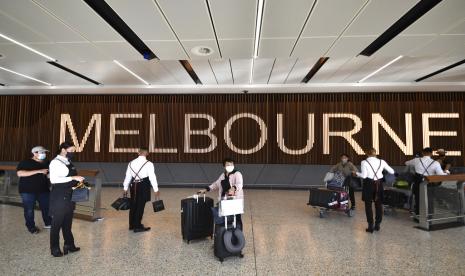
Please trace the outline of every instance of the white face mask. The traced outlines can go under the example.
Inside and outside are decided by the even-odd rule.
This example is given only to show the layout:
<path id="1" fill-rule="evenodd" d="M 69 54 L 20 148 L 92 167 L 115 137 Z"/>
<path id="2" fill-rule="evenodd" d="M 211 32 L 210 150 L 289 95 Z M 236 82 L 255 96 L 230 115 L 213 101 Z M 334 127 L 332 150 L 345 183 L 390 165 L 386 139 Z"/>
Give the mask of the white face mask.
<path id="1" fill-rule="evenodd" d="M 38 156 L 39 161 L 40 160 L 44 160 L 46 157 L 46 153 L 39 153 Z"/>
<path id="2" fill-rule="evenodd" d="M 228 166 L 225 167 L 226 172 L 230 173 L 231 172 L 234 170 L 234 166 L 232 165 Z"/>
<path id="3" fill-rule="evenodd" d="M 348 162 L 348 159 L 341 159 L 342 163 L 344 164 Z"/>

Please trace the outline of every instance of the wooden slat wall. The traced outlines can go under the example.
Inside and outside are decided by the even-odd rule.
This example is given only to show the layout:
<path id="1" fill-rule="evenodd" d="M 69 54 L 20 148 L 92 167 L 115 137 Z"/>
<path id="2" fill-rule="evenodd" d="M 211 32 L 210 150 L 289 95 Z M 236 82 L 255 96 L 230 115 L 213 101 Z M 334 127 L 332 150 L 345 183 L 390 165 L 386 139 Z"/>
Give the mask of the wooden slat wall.
<path id="1" fill-rule="evenodd" d="M 459 119 L 430 119 L 431 130 L 458 131 L 458 137 L 431 137 L 431 147 L 465 151 L 464 130 L 465 93 L 435 93 L 358 93 L 278 94 L 220 95 L 116 95 L 0 96 L 0 161 L 16 161 L 28 157 L 30 148 L 35 145 L 41 145 L 55 150 L 59 142 L 61 113 L 70 113 L 80 143 L 93 113 L 102 113 L 101 152 L 94 153 L 94 129 L 91 133 L 83 152 L 78 154 L 77 161 L 127 162 L 134 153 L 108 153 L 110 113 L 142 113 L 143 119 L 117 119 L 116 128 L 121 130 L 136 129 L 141 133 L 137 136 L 116 136 L 116 146 L 129 148 L 149 145 L 149 114 L 156 114 L 156 133 L 155 138 L 157 147 L 176 147 L 179 153 L 161 153 L 152 155 L 151 159 L 158 162 L 218 162 L 226 156 L 230 156 L 243 163 L 333 164 L 343 152 L 350 154 L 357 163 L 364 158 L 355 153 L 351 146 L 342 138 L 330 138 L 330 155 L 323 155 L 323 113 L 349 113 L 357 115 L 362 121 L 362 130 L 352 137 L 364 149 L 372 146 L 371 113 L 380 113 L 401 139 L 405 142 L 405 113 L 412 113 L 414 152 L 423 148 L 422 131 L 422 113 L 460 113 Z M 264 147 L 258 152 L 248 155 L 237 154 L 230 150 L 225 143 L 223 130 L 227 120 L 234 115 L 246 112 L 255 114 L 264 120 L 268 130 L 268 138 Z M 188 113 L 210 114 L 217 122 L 213 133 L 218 137 L 218 146 L 211 153 L 184 153 L 184 116 Z M 284 154 L 278 147 L 276 135 L 277 113 L 283 113 L 284 138 L 287 148 L 297 149 L 305 146 L 307 138 L 307 113 L 314 113 L 314 145 L 309 153 L 301 155 Z M 231 135 L 233 143 L 240 148 L 251 148 L 258 142 L 259 126 L 251 119 L 240 119 L 232 126 Z M 404 155 L 382 128 L 380 128 L 380 155 L 393 165 L 400 165 L 410 157 Z M 330 130 L 351 130 L 354 125 L 350 119 L 330 119 Z M 209 139 L 205 136 L 192 136 L 192 147 L 208 147 Z M 192 129 L 202 129 L 208 127 L 207 120 L 192 120 Z M 455 165 L 463 165 L 463 157 L 453 157 Z"/>

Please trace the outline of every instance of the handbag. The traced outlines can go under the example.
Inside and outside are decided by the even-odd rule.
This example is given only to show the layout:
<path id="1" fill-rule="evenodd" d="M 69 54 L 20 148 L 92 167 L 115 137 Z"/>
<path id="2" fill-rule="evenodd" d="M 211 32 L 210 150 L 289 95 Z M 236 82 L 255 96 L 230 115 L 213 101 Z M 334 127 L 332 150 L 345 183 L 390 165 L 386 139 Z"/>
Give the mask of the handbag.
<path id="1" fill-rule="evenodd" d="M 244 212 L 244 198 L 229 197 L 226 199 L 224 199 L 220 201 L 219 206 L 219 215 L 220 217 L 224 217 L 234 215 L 243 214 Z"/>
<path id="2" fill-rule="evenodd" d="M 71 201 L 76 202 L 84 202 L 89 201 L 89 194 L 90 194 L 89 190 L 91 189 L 88 185 L 88 183 L 81 182 L 76 186 L 72 187 L 72 194 Z"/>
<path id="3" fill-rule="evenodd" d="M 114 201 L 111 205 L 114 209 L 119 210 L 129 210 L 130 208 L 130 199 L 127 197 L 121 197 Z"/>
<path id="4" fill-rule="evenodd" d="M 156 198 L 156 200 L 152 202 L 154 212 L 159 212 L 165 210 L 165 209 L 164 205 L 163 200 L 158 199 L 158 201 Z"/>

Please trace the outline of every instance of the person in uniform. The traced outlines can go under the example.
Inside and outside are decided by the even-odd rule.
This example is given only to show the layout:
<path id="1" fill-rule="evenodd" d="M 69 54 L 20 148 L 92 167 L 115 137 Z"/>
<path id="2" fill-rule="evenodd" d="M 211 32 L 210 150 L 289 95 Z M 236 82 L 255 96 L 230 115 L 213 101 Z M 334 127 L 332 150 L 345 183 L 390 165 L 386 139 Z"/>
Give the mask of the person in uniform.
<path id="1" fill-rule="evenodd" d="M 432 159 L 433 150 L 429 147 L 422 149 L 422 157 L 415 158 L 405 162 L 405 165 L 408 166 L 414 167 L 415 171 L 415 175 L 412 190 L 415 204 L 414 209 L 416 216 L 420 215 L 419 214 L 420 192 L 420 184 L 424 179 L 425 176 L 434 175 L 444 175 L 448 174 L 442 170 L 441 164 L 437 161 Z M 432 210 L 432 196 L 433 195 L 429 196 L 430 200 L 429 209 Z M 427 190 L 431 194 L 433 187 L 432 187 Z M 418 217 L 415 217 L 413 221 L 418 222 Z"/>
<path id="2" fill-rule="evenodd" d="M 33 234 L 39 233 L 39 228 L 35 225 L 34 216 L 34 209 L 36 201 L 38 202 L 41 211 L 45 229 L 51 228 L 51 218 L 49 215 L 50 182 L 47 176 L 48 173 L 49 163 L 46 159 L 46 153 L 48 150 L 41 146 L 37 146 L 31 149 L 32 157 L 20 162 L 17 167 L 17 173 L 19 180 L 18 190 L 22 199 L 27 230 Z"/>
<path id="3" fill-rule="evenodd" d="M 234 160 L 230 158 L 225 158 L 223 161 L 223 165 L 224 171 L 215 182 L 203 189 L 198 192 L 203 194 L 210 191 L 218 191 L 218 200 L 220 200 L 226 196 L 236 196 L 236 198 L 243 198 L 243 178 L 242 173 L 235 169 L 234 164 Z M 239 213 L 236 217 L 236 222 L 242 230 L 242 223 L 241 216 Z"/>
<path id="4" fill-rule="evenodd" d="M 361 162 L 361 171 L 353 174 L 363 179 L 362 199 L 365 204 L 365 210 L 368 226 L 365 232 L 373 233 L 373 231 L 379 231 L 383 213 L 383 198 L 384 194 L 383 181 L 383 171 L 386 171 L 391 174 L 395 173 L 393 169 L 383 160 L 377 158 L 377 154 L 376 149 L 372 148 L 367 151 L 367 158 Z M 375 221 L 373 221 L 373 216 L 372 203 L 375 202 L 375 211 L 376 209 Z"/>
<path id="5" fill-rule="evenodd" d="M 146 159 L 149 153 L 148 148 L 140 148 L 138 152 L 138 157 L 130 162 L 127 167 L 126 176 L 123 185 L 124 191 L 122 196 L 127 196 L 129 188 L 130 194 L 129 228 L 135 232 L 143 232 L 148 231 L 152 228 L 143 225 L 142 220 L 146 202 L 151 201 L 151 186 L 153 189 L 157 198 L 160 194 L 158 187 L 157 179 L 155 173 L 154 164 Z"/>
<path id="6" fill-rule="evenodd" d="M 75 252 L 81 249 L 75 246 L 74 238 L 72 232 L 72 223 L 75 207 L 75 203 L 71 201 L 72 193 L 72 187 L 83 181 L 83 177 L 77 175 L 77 170 L 71 162 L 76 150 L 74 145 L 69 142 L 63 142 L 59 147 L 59 154 L 50 163 L 49 169 L 51 186 L 52 186 L 50 197 L 50 214 L 52 218 L 50 237 L 50 242 L 51 254 L 55 257 L 60 257 L 69 252 Z M 63 254 L 60 249 L 59 234 L 61 229 L 64 241 Z"/>

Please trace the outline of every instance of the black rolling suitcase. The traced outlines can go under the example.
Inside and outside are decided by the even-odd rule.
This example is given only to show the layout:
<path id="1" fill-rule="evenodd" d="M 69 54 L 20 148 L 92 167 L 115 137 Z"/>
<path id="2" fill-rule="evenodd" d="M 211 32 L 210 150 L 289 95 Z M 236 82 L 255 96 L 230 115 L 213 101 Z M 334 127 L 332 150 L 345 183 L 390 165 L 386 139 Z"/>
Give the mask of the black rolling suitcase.
<path id="1" fill-rule="evenodd" d="M 212 198 L 207 197 L 203 196 L 203 197 L 181 199 L 181 230 L 183 239 L 189 243 L 191 240 L 204 238 L 207 237 L 213 237 L 213 220 L 211 208 L 212 208 L 214 202 Z"/>
<path id="2" fill-rule="evenodd" d="M 385 189 L 384 192 L 383 204 L 394 208 L 404 208 L 404 207 L 408 202 L 408 196 L 404 193 L 403 192 L 390 189 Z"/>
<path id="3" fill-rule="evenodd" d="M 330 190 L 322 188 L 311 188 L 310 191 L 309 200 L 308 205 L 318 207 L 331 208 L 332 206 L 337 207 L 338 205 L 339 193 L 338 191 Z"/>

